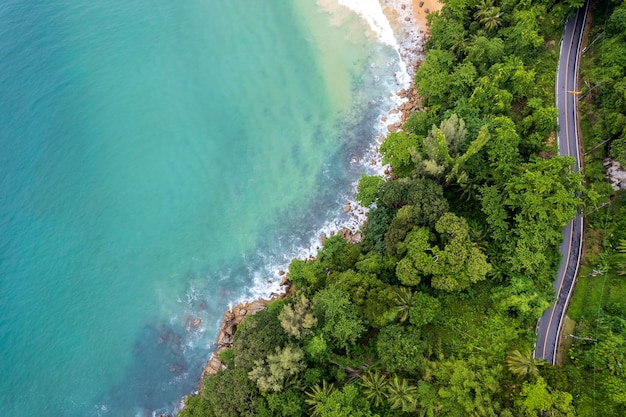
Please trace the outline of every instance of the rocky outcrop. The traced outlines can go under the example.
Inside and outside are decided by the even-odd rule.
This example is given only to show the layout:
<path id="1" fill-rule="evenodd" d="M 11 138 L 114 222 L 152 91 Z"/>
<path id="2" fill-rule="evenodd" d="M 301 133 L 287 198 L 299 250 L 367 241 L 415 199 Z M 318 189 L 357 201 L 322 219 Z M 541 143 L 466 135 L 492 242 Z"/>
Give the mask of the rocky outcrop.
<path id="1" fill-rule="evenodd" d="M 607 177 L 612 186 L 615 191 L 622 189 L 626 189 L 626 169 L 620 166 L 620 162 L 616 161 L 608 158 L 604 160 L 604 166 L 606 170 Z"/>
<path id="2" fill-rule="evenodd" d="M 398 96 L 406 101 L 402 104 L 394 111 L 392 113 L 401 112 L 401 119 L 398 123 L 389 124 L 387 128 L 389 132 L 393 132 L 401 130 L 403 125 L 414 112 L 423 111 L 423 107 L 422 98 L 419 96 L 418 91 L 415 85 L 411 84 L 408 88 L 399 91 Z"/>
<path id="3" fill-rule="evenodd" d="M 347 228 L 342 228 L 338 233 L 349 243 L 355 244 L 356 243 L 360 242 L 363 238 L 363 234 L 360 230 L 355 232 Z"/>
<path id="4" fill-rule="evenodd" d="M 203 379 L 227 367 L 219 360 L 219 354 L 226 349 L 233 347 L 234 335 L 237 327 L 245 318 L 248 314 L 254 314 L 265 309 L 271 300 L 265 300 L 261 299 L 247 303 L 243 303 L 235 306 L 230 310 L 226 312 L 222 321 L 216 342 L 215 341 L 216 348 L 206 366 L 205 366 L 202 379 Z"/>
<path id="5" fill-rule="evenodd" d="M 401 109 L 402 113 L 402 122 L 404 122 L 409 118 L 411 114 L 417 111 L 423 111 L 422 100 L 415 85 L 411 84 L 408 88 L 400 91 L 398 95 L 400 97 L 409 100 L 405 103 L 404 103 Z"/>
<path id="6" fill-rule="evenodd" d="M 203 372 L 199 391 L 202 392 L 203 388 L 203 382 L 205 378 L 218 372 L 219 370 L 226 369 L 226 365 L 219 359 L 219 354 L 225 350 L 233 347 L 234 336 L 238 325 L 242 323 L 246 316 L 251 315 L 266 309 L 268 304 L 272 301 L 278 298 L 283 298 L 293 294 L 294 289 L 289 280 L 287 275 L 284 275 L 281 285 L 285 286 L 285 292 L 280 294 L 272 294 L 272 299 L 268 300 L 262 299 L 239 304 L 226 312 L 222 321 L 215 344 L 216 348 L 211 357 L 205 366 Z"/>

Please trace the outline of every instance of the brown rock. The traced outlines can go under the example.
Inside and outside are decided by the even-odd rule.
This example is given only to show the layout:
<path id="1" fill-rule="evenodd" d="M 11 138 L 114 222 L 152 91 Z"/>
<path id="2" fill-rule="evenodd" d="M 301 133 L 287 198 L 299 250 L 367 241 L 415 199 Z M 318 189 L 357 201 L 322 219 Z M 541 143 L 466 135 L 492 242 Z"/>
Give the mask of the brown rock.
<path id="1" fill-rule="evenodd" d="M 189 318 L 187 321 L 187 327 L 191 329 L 196 329 L 200 326 L 201 322 L 201 319 L 199 318 Z"/>
<path id="2" fill-rule="evenodd" d="M 421 9 L 422 8 L 424 4 L 424 1 L 420 1 L 418 5 Z"/>
<path id="3" fill-rule="evenodd" d="M 266 307 L 269 302 L 269 300 L 254 300 L 256 301 L 251 302 L 246 305 L 247 310 L 247 314 L 254 314 L 260 311 L 265 310 Z"/>
<path id="4" fill-rule="evenodd" d="M 173 364 L 169 366 L 169 371 L 172 373 L 179 373 L 183 372 L 184 369 L 183 366 L 177 364 Z"/>
<path id="5" fill-rule="evenodd" d="M 232 311 L 227 311 L 224 316 L 223 322 L 230 322 L 234 320 L 235 318 L 235 316 Z"/>
<path id="6" fill-rule="evenodd" d="M 219 360 L 218 355 L 225 348 L 216 350 L 207 364 L 204 369 L 204 377 L 212 375 L 218 372 L 219 370 L 226 369 L 226 366 Z"/>

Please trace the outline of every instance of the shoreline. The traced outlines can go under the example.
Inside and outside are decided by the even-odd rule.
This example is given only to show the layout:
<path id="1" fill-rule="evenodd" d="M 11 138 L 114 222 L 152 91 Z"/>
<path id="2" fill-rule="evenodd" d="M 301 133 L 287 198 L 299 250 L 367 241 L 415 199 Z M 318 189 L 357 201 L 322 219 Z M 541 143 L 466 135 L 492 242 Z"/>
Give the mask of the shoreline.
<path id="1" fill-rule="evenodd" d="M 366 164 L 377 167 L 378 174 L 388 179 L 391 175 L 389 167 L 382 164 L 382 156 L 378 149 L 389 133 L 401 130 L 404 123 L 414 111 L 423 111 L 422 102 L 414 82 L 414 74 L 424 58 L 424 46 L 428 33 L 426 17 L 429 13 L 440 10 L 443 5 L 438 0 L 379 0 L 384 13 L 391 25 L 398 42 L 398 54 L 406 67 L 410 80 L 409 85 L 392 94 L 398 98 L 398 104 L 387 113 L 379 115 L 378 122 L 385 126 L 384 135 L 376 136 L 374 142 L 366 151 L 361 158 L 356 157 L 350 162 Z M 249 300 L 244 299 L 231 307 L 223 315 L 215 341 L 210 345 L 216 348 L 205 363 L 196 393 L 202 392 L 204 380 L 227 366 L 219 360 L 219 354 L 232 347 L 233 337 L 237 326 L 249 315 L 254 314 L 265 309 L 269 303 L 277 299 L 290 297 L 295 289 L 284 270 L 275 271 L 275 277 L 269 278 L 268 283 L 277 277 L 280 281 L 280 292 L 272 291 L 270 296 Z M 328 237 L 323 231 L 318 238 L 319 245 L 304 260 L 313 259 L 326 238 L 341 234 L 349 243 L 359 243 L 363 236 L 361 230 L 366 223 L 368 209 L 361 206 L 353 199 L 357 190 L 353 190 L 351 199 L 345 201 L 342 214 L 348 214 L 350 219 L 349 223 L 335 231 L 331 231 Z M 180 409 L 184 408 L 185 395 L 181 400 Z"/>

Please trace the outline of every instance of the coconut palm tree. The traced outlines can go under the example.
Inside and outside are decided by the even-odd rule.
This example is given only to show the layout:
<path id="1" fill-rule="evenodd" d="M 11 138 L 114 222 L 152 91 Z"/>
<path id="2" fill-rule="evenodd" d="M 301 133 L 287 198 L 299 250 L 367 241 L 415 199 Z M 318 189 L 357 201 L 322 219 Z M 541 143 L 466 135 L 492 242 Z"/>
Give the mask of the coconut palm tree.
<path id="1" fill-rule="evenodd" d="M 308 404 L 311 412 L 311 416 L 319 416 L 320 414 L 317 408 L 319 404 L 323 403 L 331 394 L 334 390 L 334 384 L 329 384 L 325 381 L 323 381 L 322 386 L 316 384 L 309 390 L 305 393 L 307 397 L 305 400 L 306 404 Z"/>
<path id="2" fill-rule="evenodd" d="M 501 19 L 502 13 L 499 7 L 494 6 L 493 0 L 483 0 L 478 6 L 478 10 L 474 14 L 474 18 L 484 27 L 487 32 L 490 32 L 498 28 L 502 23 Z"/>
<path id="3" fill-rule="evenodd" d="M 382 405 L 387 397 L 387 391 L 388 379 L 386 375 L 378 372 L 369 372 L 362 376 L 360 383 L 363 388 L 363 392 L 368 401 L 376 407 Z"/>
<path id="4" fill-rule="evenodd" d="M 412 299 L 413 295 L 411 289 L 405 287 L 401 287 L 398 291 L 395 297 L 394 301 L 398 319 L 402 322 L 405 322 L 409 318 L 410 314 L 410 310 L 412 307 Z"/>
<path id="5" fill-rule="evenodd" d="M 616 247 L 617 252 L 621 254 L 626 254 L 626 239 L 620 239 L 618 244 Z"/>
<path id="6" fill-rule="evenodd" d="M 415 386 L 409 385 L 407 380 L 394 375 L 394 376 L 389 382 L 387 388 L 387 397 L 392 409 L 399 409 L 405 412 L 410 412 L 415 410 L 417 402 L 417 389 Z"/>
<path id="7" fill-rule="evenodd" d="M 477 248 L 483 252 L 486 252 L 489 245 L 487 240 L 488 238 L 486 228 L 480 223 L 476 219 L 471 219 L 468 223 L 469 227 L 469 231 L 470 239 L 472 240 L 473 246 Z"/>
<path id="8" fill-rule="evenodd" d="M 522 354 L 519 350 L 515 350 L 510 352 L 506 359 L 506 362 L 510 372 L 517 377 L 523 378 L 529 375 L 535 378 L 538 376 L 538 367 L 543 366 L 546 362 L 542 359 L 534 358 L 531 351 L 529 350 Z"/>

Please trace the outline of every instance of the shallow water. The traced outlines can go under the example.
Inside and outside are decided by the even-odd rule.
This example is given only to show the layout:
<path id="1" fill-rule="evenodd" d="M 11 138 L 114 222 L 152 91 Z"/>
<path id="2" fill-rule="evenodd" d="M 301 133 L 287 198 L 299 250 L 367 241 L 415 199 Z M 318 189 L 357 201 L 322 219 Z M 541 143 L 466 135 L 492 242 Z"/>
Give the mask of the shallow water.
<path id="1" fill-rule="evenodd" d="M 293 257 L 314 251 L 320 230 L 352 221 L 341 209 L 363 167 L 352 162 L 374 141 L 379 113 L 392 105 L 389 93 L 397 88 L 398 55 L 355 13 L 332 2 L 273 1 L 153 0 L 110 0 L 106 2 L 5 0 L 0 5 L 0 315 L 0 409 L 5 416 L 129 416 L 171 410 L 181 395 L 194 390 L 225 307 L 245 297 L 268 294 L 277 288 L 277 273 Z"/>

